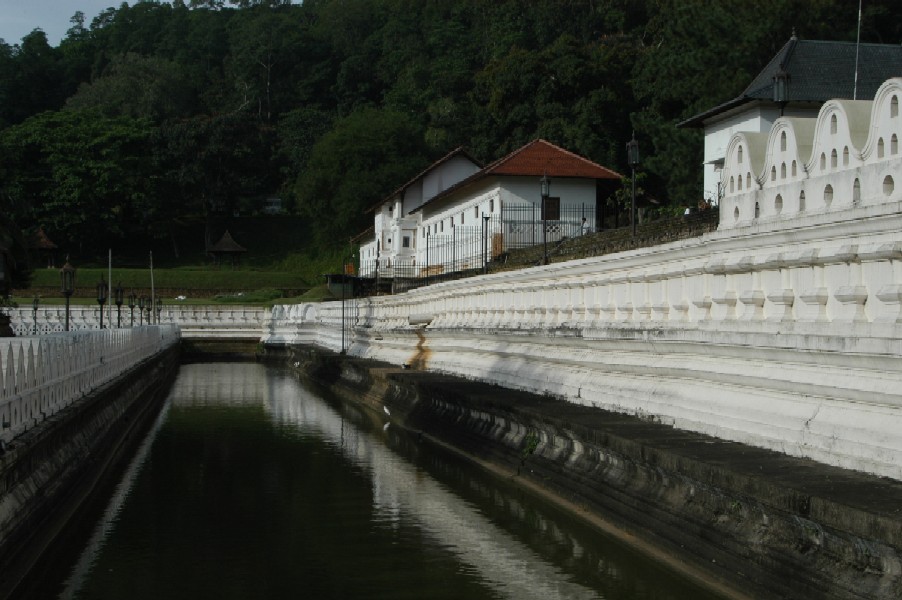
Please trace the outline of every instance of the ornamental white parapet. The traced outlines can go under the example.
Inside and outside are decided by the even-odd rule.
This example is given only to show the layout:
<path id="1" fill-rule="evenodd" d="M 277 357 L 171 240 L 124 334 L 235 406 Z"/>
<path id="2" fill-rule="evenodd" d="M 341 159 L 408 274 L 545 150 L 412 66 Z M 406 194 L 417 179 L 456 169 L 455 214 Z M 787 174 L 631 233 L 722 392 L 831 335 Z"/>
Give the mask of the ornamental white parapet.
<path id="1" fill-rule="evenodd" d="M 178 342 L 180 330 L 172 325 L 128 329 L 71 332 L 0 340 L 0 444 L 6 444 L 22 433 L 143 361 Z"/>
<path id="2" fill-rule="evenodd" d="M 737 133 L 732 137 L 727 149 L 722 178 L 724 197 L 720 203 L 720 230 L 754 226 L 763 222 L 777 222 L 787 229 L 792 229 L 811 215 L 830 213 L 847 220 L 858 218 L 862 208 L 899 203 L 902 199 L 899 140 L 902 135 L 902 117 L 899 113 L 899 104 L 902 99 L 902 78 L 892 78 L 880 87 L 873 101 L 832 100 L 825 103 L 816 118 L 794 118 L 782 117 L 775 122 L 769 133 Z"/>

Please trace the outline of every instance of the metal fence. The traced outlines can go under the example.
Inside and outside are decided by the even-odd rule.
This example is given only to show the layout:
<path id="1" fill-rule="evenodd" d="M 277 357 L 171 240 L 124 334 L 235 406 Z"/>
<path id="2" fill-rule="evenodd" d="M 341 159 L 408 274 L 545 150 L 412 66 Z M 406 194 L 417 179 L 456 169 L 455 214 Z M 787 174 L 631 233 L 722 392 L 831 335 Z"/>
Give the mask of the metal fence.
<path id="1" fill-rule="evenodd" d="M 390 291 L 396 293 L 440 281 L 474 275 L 485 271 L 489 263 L 508 251 L 546 243 L 557 243 L 564 239 L 596 230 L 595 206 L 549 206 L 544 221 L 540 205 L 507 203 L 502 208 L 501 214 L 482 217 L 476 225 L 459 225 L 450 227 L 450 232 L 435 234 L 428 229 L 419 231 L 416 255 L 360 261 L 359 270 L 361 277 L 372 280 L 369 287 L 375 287 L 376 291 Z"/>

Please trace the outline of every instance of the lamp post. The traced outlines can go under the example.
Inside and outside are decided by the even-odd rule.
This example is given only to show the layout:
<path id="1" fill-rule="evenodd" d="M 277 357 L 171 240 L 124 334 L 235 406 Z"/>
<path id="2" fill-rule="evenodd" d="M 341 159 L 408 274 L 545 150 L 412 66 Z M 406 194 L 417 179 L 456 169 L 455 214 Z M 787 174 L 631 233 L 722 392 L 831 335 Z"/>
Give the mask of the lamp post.
<path id="1" fill-rule="evenodd" d="M 70 300 L 75 288 L 75 281 L 76 269 L 70 264 L 67 256 L 65 264 L 60 270 L 61 280 L 61 290 L 65 298 L 65 331 L 69 332 L 70 326 L 69 314 L 70 312 Z"/>
<path id="2" fill-rule="evenodd" d="M 96 288 L 97 292 L 97 301 L 100 307 L 100 320 L 99 324 L 101 329 L 103 329 L 103 308 L 107 300 L 107 285 L 102 276 L 101 281 L 98 283 Z"/>
<path id="3" fill-rule="evenodd" d="M 121 282 L 119 282 L 114 290 L 115 298 L 115 302 L 117 306 L 117 328 L 121 328 L 121 309 L 123 302 L 124 298 L 123 297 L 124 291 L 121 285 Z"/>
<path id="4" fill-rule="evenodd" d="M 631 230 L 632 236 L 636 237 L 636 180 L 635 176 L 636 168 L 639 164 L 639 148 L 634 131 L 632 138 L 626 145 L 628 157 L 628 162 L 632 170 L 632 183 L 631 206 L 630 212 Z"/>
<path id="5" fill-rule="evenodd" d="M 147 300 L 146 296 L 142 295 L 139 299 L 139 326 L 143 326 L 144 312 Z"/>
<path id="6" fill-rule="evenodd" d="M 128 305 L 130 309 L 131 317 L 131 321 L 130 326 L 133 327 L 134 323 L 134 308 L 136 307 L 136 303 L 137 299 L 136 295 L 133 290 L 129 295 L 128 300 Z"/>
<path id="7" fill-rule="evenodd" d="M 547 216 L 546 211 L 546 206 L 547 200 L 550 194 L 550 180 L 545 173 L 540 181 L 541 185 L 541 214 L 543 233 L 543 264 L 547 265 L 549 263 L 547 247 L 547 224 L 546 220 Z"/>
<path id="8" fill-rule="evenodd" d="M 156 300 L 156 308 L 155 306 L 156 314 L 156 323 L 160 325 L 161 321 L 160 316 L 163 309 L 163 303 L 162 298 L 158 297 Z"/>
<path id="9" fill-rule="evenodd" d="M 490 216 L 483 213 L 483 264 L 484 262 L 483 270 L 484 274 L 487 274 L 487 260 L 488 256 L 487 247 L 487 239 L 488 227 Z"/>
<path id="10" fill-rule="evenodd" d="M 33 307 L 33 335 L 36 335 L 37 329 L 37 315 L 39 304 L 39 300 L 38 296 L 35 296 L 32 303 Z"/>

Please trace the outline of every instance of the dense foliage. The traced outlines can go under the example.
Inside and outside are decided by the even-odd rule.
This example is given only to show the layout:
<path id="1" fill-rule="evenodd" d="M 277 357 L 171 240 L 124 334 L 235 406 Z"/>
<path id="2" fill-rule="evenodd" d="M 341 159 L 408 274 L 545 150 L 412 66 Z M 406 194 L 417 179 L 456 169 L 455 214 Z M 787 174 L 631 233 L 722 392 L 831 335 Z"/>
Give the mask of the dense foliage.
<path id="1" fill-rule="evenodd" d="M 674 128 L 678 121 L 735 96 L 796 29 L 801 38 L 855 41 L 858 4 L 844 0 L 727 0 L 715 2 L 672 0 L 310 0 L 295 5 L 283 0 L 175 0 L 170 3 L 147 1 L 108 9 L 89 22 L 80 11 L 59 47 L 51 47 L 42 31 L 36 30 L 17 43 L 0 43 L 0 203 L 25 229 L 42 225 L 61 246 L 81 245 L 86 251 L 139 233 L 169 236 L 174 222 L 259 209 L 266 197 L 282 196 L 292 211 L 309 219 L 312 236 L 320 245 L 341 243 L 368 225 L 364 210 L 439 156 L 462 144 L 481 160 L 492 160 L 538 136 L 626 173 L 624 144 L 634 130 L 642 148 L 644 187 L 661 200 L 676 204 L 693 204 L 700 189 L 701 132 Z M 895 43 L 902 41 L 902 10 L 896 0 L 866 1 L 861 41 Z"/>

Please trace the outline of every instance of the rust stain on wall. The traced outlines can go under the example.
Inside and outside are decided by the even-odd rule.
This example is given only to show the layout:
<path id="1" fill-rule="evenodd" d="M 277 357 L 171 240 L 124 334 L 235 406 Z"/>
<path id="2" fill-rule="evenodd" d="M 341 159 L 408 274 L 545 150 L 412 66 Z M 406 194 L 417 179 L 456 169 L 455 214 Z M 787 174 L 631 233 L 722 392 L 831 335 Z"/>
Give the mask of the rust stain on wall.
<path id="1" fill-rule="evenodd" d="M 422 327 L 415 330 L 418 340 L 416 351 L 411 357 L 408 362 L 409 368 L 415 370 L 423 370 L 427 369 L 428 361 L 432 354 L 431 350 L 427 347 L 426 342 L 425 330 Z"/>

